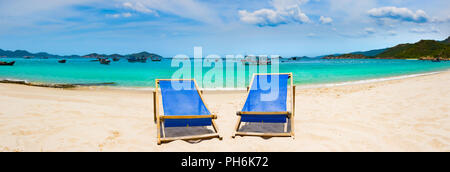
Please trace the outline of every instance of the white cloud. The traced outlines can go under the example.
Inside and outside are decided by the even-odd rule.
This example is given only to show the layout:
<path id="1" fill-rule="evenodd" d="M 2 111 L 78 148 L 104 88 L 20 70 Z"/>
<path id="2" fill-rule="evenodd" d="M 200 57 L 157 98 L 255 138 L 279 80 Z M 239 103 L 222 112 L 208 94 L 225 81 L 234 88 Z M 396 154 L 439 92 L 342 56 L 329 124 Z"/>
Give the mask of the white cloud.
<path id="1" fill-rule="evenodd" d="M 138 12 L 150 14 L 148 13 L 153 13 L 157 14 L 156 13 L 154 10 L 150 9 L 142 4 L 143 3 L 138 2 L 134 3 L 134 4 L 130 2 L 125 2 L 121 5 L 126 8 L 131 9 Z"/>
<path id="2" fill-rule="evenodd" d="M 311 22 L 309 18 L 306 14 L 301 11 L 300 6 L 302 4 L 308 2 L 308 0 L 272 0 L 271 3 L 274 9 L 269 9 L 265 8 L 254 11 L 255 12 L 250 12 L 246 10 L 240 10 L 239 12 L 240 20 L 245 23 L 254 24 L 262 27 L 265 26 L 275 26 L 292 22 L 301 23 L 306 23 Z"/>
<path id="3" fill-rule="evenodd" d="M 427 29 L 423 28 L 414 28 L 410 29 L 410 32 L 415 33 L 421 34 L 428 33 L 440 33 L 440 30 L 434 27 L 432 27 Z"/>
<path id="4" fill-rule="evenodd" d="M 429 21 L 430 20 L 426 13 L 422 10 L 418 10 L 415 12 L 407 8 L 387 7 L 382 7 L 380 8 L 374 8 L 368 11 L 369 16 L 373 18 L 380 19 L 390 19 L 394 20 L 411 22 L 418 23 L 424 23 Z"/>
<path id="5" fill-rule="evenodd" d="M 118 18 L 122 15 L 118 14 L 108 14 L 105 16 L 114 18 Z"/>
<path id="6" fill-rule="evenodd" d="M 86 27 L 88 24 L 81 26 L 75 21 L 69 21 L 64 19 L 71 18 L 78 18 L 85 17 L 86 13 L 73 7 L 82 6 L 91 6 L 91 5 L 104 2 L 104 0 L 55 0 L 22 0 L 6 1 L 0 0 L 0 23 L 5 28 L 10 28 L 13 33 L 15 29 L 22 28 L 32 28 L 36 30 L 40 29 L 45 30 L 65 28 L 75 28 L 75 26 Z M 96 20 L 90 17 L 84 19 L 91 21 Z M 95 25 L 93 21 L 89 24 Z M 100 15 L 99 17 L 104 17 L 104 15 Z"/>
<path id="7" fill-rule="evenodd" d="M 211 9 L 211 7 L 206 3 L 202 1 L 196 0 L 116 0 L 121 2 L 122 6 L 129 9 L 135 10 L 136 12 L 147 13 L 153 13 L 162 12 L 172 14 L 180 17 L 194 20 L 212 24 L 215 23 L 221 23 L 222 20 L 220 18 L 217 11 Z"/>
<path id="8" fill-rule="evenodd" d="M 122 13 L 122 16 L 127 18 L 132 16 L 132 14 L 130 13 Z"/>
<path id="9" fill-rule="evenodd" d="M 418 33 L 424 33 L 427 31 L 425 29 L 421 28 L 413 28 L 409 30 L 411 31 L 409 32 Z"/>
<path id="10" fill-rule="evenodd" d="M 288 20 L 275 11 L 274 10 L 266 9 L 261 9 L 253 12 L 249 12 L 245 10 L 243 10 L 239 11 L 240 20 L 246 23 L 253 24 L 261 26 L 275 26 L 280 24 L 284 24 L 288 22 Z"/>
<path id="11" fill-rule="evenodd" d="M 75 25 L 78 23 L 64 20 L 67 18 L 85 18 L 93 22 L 100 19 L 105 16 L 110 17 L 130 17 L 140 13 L 159 15 L 157 13 L 163 13 L 214 25 L 222 24 L 222 20 L 218 11 L 211 9 L 211 3 L 200 0 L 38 0 L 16 0 L 12 1 L 0 0 L 0 18 L 9 19 L 6 21 L 0 21 L 3 25 L 8 24 L 8 27 L 18 26 L 23 27 L 24 25 L 31 26 L 36 26 L 36 23 L 44 22 L 61 23 L 58 25 L 62 26 L 62 23 L 70 25 Z M 116 10 L 115 14 L 106 15 L 99 12 L 101 9 Z M 79 10 L 86 7 L 94 10 L 86 11 Z M 91 14 L 99 14 L 97 17 Z M 88 15 L 87 12 L 93 12 Z"/>
<path id="12" fill-rule="evenodd" d="M 80 5 L 99 2 L 104 0 L 90 0 L 92 1 L 86 0 L 38 0 L 40 1 L 32 0 L 22 0 L 6 1 L 0 0 L 0 15 L 11 16 L 27 16 L 39 12 L 60 11 L 68 11 L 67 7 L 75 5 Z M 65 15 L 63 13 L 57 15 Z"/>
<path id="13" fill-rule="evenodd" d="M 125 18 L 132 17 L 132 14 L 130 13 L 120 13 L 116 14 L 108 14 L 105 16 L 109 17 L 116 18 L 124 17 Z"/>
<path id="14" fill-rule="evenodd" d="M 350 23 L 359 22 L 361 21 L 362 14 L 366 13 L 368 9 L 370 9 L 376 6 L 378 2 L 376 1 L 378 0 L 330 0 L 328 1 L 329 5 L 329 12 L 339 16 L 341 22 L 346 22 Z"/>
<path id="15" fill-rule="evenodd" d="M 431 18 L 431 22 L 436 23 L 445 23 L 450 22 L 450 14 L 449 16 L 441 18 L 435 17 L 432 19 Z"/>
<path id="16" fill-rule="evenodd" d="M 393 36 L 397 35 L 398 33 L 395 31 L 391 30 L 387 32 L 388 35 Z"/>
<path id="17" fill-rule="evenodd" d="M 373 28 L 369 28 L 371 27 L 367 28 L 364 29 L 365 33 L 369 34 L 373 34 L 377 31 Z"/>
<path id="18" fill-rule="evenodd" d="M 333 21 L 333 19 L 329 17 L 327 17 L 321 16 L 319 20 L 321 22 L 319 23 L 326 24 L 331 24 Z"/>
<path id="19" fill-rule="evenodd" d="M 316 37 L 318 35 L 314 33 L 310 33 L 306 36 L 311 37 Z"/>

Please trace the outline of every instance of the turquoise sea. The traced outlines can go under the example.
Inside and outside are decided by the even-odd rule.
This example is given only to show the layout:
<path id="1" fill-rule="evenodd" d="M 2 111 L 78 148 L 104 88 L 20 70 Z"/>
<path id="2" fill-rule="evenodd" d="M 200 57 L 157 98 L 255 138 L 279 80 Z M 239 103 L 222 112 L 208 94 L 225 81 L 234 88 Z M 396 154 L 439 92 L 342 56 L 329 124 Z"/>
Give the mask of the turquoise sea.
<path id="1" fill-rule="evenodd" d="M 97 62 L 89 62 L 93 59 L 78 58 L 74 59 L 68 59 L 67 64 L 59 64 L 56 59 L 34 59 L 12 58 L 0 58 L 0 61 L 16 61 L 15 66 L 0 66 L 0 79 L 5 79 L 26 80 L 31 82 L 54 83 L 68 83 L 72 84 L 91 83 L 113 82 L 117 83 L 116 87 L 124 87 L 141 88 L 154 87 L 155 79 L 161 79 L 172 78 L 173 74 L 180 69 L 180 66 L 172 67 L 172 59 L 164 59 L 160 62 L 153 62 L 149 60 L 147 63 L 129 63 L 125 58 L 117 62 L 113 62 L 109 65 L 102 65 Z M 402 60 L 364 60 L 360 59 L 338 60 L 309 59 L 304 60 L 284 62 L 282 61 L 273 65 L 279 65 L 279 73 L 288 73 L 292 72 L 294 76 L 294 84 L 299 85 L 323 84 L 371 79 L 432 72 L 443 70 L 450 69 L 450 62 L 445 62 L 435 63 L 428 61 Z M 256 70 L 251 66 L 244 66 L 241 62 L 237 62 L 232 65 L 224 65 L 227 63 L 210 64 L 212 60 L 203 60 L 208 67 L 200 68 L 201 72 L 195 72 L 191 68 L 191 74 L 199 83 L 200 87 L 207 88 L 244 88 L 251 78 L 252 73 L 259 72 L 268 73 L 271 69 L 264 69 L 272 66 L 260 66 L 262 69 Z M 222 84 L 206 82 L 200 82 L 202 77 L 212 78 L 212 81 L 222 79 L 226 84 Z M 215 73 L 218 75 L 222 74 L 223 77 L 211 77 L 212 70 L 221 72 Z M 202 60 L 189 60 L 192 66 L 194 63 L 201 64 Z M 235 74 L 226 76 L 227 71 Z"/>

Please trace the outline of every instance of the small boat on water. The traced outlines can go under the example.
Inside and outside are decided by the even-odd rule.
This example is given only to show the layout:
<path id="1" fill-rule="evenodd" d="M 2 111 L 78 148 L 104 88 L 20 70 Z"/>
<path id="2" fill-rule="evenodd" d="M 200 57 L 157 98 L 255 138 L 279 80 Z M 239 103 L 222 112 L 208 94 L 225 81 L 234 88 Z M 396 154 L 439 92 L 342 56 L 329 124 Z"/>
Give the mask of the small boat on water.
<path id="1" fill-rule="evenodd" d="M 267 56 L 244 56 L 246 57 L 242 60 L 240 61 L 245 65 L 271 65 L 272 62 L 270 57 L 269 59 Z"/>
<path id="2" fill-rule="evenodd" d="M 0 66 L 13 66 L 15 63 L 15 61 L 9 62 L 4 62 L 0 61 Z"/>
<path id="3" fill-rule="evenodd" d="M 99 60 L 100 64 L 109 65 L 111 61 L 107 59 L 101 59 Z"/>
<path id="4" fill-rule="evenodd" d="M 147 58 L 143 57 L 130 57 L 129 59 L 128 57 L 128 62 L 133 63 L 137 62 L 146 63 L 147 62 Z"/>
<path id="5" fill-rule="evenodd" d="M 62 60 L 58 60 L 58 63 L 66 63 L 68 61 L 64 59 Z"/>
<path id="6" fill-rule="evenodd" d="M 154 61 L 161 61 L 162 59 L 162 58 L 158 56 L 155 56 L 151 57 L 151 60 Z"/>
<path id="7" fill-rule="evenodd" d="M 435 62 L 441 62 L 440 58 L 436 58 L 436 59 L 430 61 Z"/>
<path id="8" fill-rule="evenodd" d="M 113 61 L 115 61 L 115 62 L 120 60 L 120 58 L 119 57 L 115 57 L 114 56 Z"/>
<path id="9" fill-rule="evenodd" d="M 438 59 L 434 60 L 431 61 L 433 62 L 442 62 Z"/>

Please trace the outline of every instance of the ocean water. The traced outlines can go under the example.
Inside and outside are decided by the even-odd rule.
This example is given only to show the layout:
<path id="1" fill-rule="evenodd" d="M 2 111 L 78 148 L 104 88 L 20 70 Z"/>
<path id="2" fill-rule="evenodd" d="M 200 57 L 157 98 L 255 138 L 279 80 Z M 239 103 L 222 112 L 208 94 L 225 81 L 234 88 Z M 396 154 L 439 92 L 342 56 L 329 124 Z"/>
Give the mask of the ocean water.
<path id="1" fill-rule="evenodd" d="M 334 83 L 372 79 L 432 72 L 450 69 L 450 62 L 445 62 L 435 63 L 428 61 L 400 60 L 379 60 L 353 59 L 329 60 L 317 59 L 275 63 L 271 66 L 261 66 L 258 68 L 255 66 L 244 66 L 240 62 L 232 63 L 214 63 L 214 60 L 189 60 L 181 65 L 176 61 L 169 59 L 164 59 L 160 62 L 153 62 L 149 60 L 147 63 L 129 63 L 126 59 L 122 59 L 118 62 L 113 62 L 109 65 L 102 65 L 97 62 L 89 62 L 93 59 L 76 58 L 78 59 L 68 59 L 67 64 L 59 64 L 56 59 L 34 59 L 12 58 L 0 58 L 0 61 L 16 61 L 15 66 L 0 66 L 0 79 L 5 79 L 26 80 L 31 82 L 54 83 L 65 83 L 78 84 L 111 82 L 115 82 L 117 87 L 146 88 L 154 87 L 155 83 L 155 79 L 163 79 L 172 78 L 184 72 L 184 75 L 195 78 L 201 87 L 206 88 L 244 88 L 249 82 L 253 73 L 269 73 L 273 71 L 281 73 L 294 73 L 294 85 L 308 85 Z M 195 63 L 197 68 L 192 67 Z"/>

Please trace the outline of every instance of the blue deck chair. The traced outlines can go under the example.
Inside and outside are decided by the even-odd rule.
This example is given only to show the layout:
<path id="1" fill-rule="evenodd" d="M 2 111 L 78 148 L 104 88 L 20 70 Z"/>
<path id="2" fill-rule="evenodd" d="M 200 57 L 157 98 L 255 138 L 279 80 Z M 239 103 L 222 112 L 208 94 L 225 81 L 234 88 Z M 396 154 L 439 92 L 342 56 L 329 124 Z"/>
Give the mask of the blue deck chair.
<path id="1" fill-rule="evenodd" d="M 219 134 L 214 120 L 218 117 L 210 111 L 204 102 L 202 95 L 194 79 L 184 80 L 156 79 L 156 88 L 153 95 L 154 101 L 154 116 L 157 127 L 157 138 L 158 145 L 162 143 L 177 140 L 194 140 L 216 138 L 222 139 Z M 165 137 L 164 128 L 167 127 L 197 127 L 199 126 L 212 126 L 215 132 L 216 133 L 210 134 L 180 137 Z M 163 110 L 164 115 L 159 115 L 159 93 L 161 94 Z M 163 133 L 163 137 L 161 139 L 161 132 Z"/>
<path id="2" fill-rule="evenodd" d="M 295 87 L 293 84 L 293 78 L 292 73 L 281 73 L 277 74 L 254 74 L 251 82 L 250 83 L 250 87 L 247 87 L 248 92 L 246 101 L 241 111 L 237 111 L 238 118 L 238 122 L 235 128 L 235 132 L 232 136 L 234 139 L 236 135 L 243 136 L 277 137 L 294 137 L 294 125 L 295 103 Z M 276 123 L 285 123 L 285 128 L 287 128 L 289 120 L 291 125 L 290 132 L 278 133 L 243 132 L 239 132 L 240 127 L 242 122 Z M 289 85 L 292 93 L 291 104 L 291 111 L 287 111 L 287 100 Z"/>

